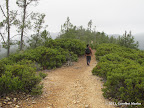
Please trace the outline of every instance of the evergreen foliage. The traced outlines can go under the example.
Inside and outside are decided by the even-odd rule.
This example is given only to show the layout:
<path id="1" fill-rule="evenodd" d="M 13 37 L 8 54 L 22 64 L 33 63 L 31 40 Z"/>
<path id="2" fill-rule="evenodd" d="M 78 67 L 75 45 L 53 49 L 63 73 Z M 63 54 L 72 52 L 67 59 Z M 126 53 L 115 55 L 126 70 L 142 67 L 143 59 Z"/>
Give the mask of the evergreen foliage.
<path id="1" fill-rule="evenodd" d="M 122 102 L 133 102 L 137 103 L 138 102 L 144 104 L 144 80 L 144 66 L 143 68 L 144 60 L 144 52 L 140 51 L 141 50 L 136 50 L 128 48 L 113 44 L 102 44 L 97 46 L 97 52 L 95 53 L 97 61 L 98 59 L 99 61 L 97 65 L 93 70 L 92 72 L 94 75 L 98 75 L 103 78 L 106 81 L 104 85 L 103 92 L 104 97 L 108 98 L 110 97 L 114 98 L 116 102 L 122 100 Z"/>
<path id="2" fill-rule="evenodd" d="M 139 44 L 137 40 L 137 42 L 134 41 L 134 37 L 132 35 L 130 30 L 130 32 L 128 35 L 126 31 L 125 30 L 125 34 L 121 37 L 118 38 L 119 41 L 118 42 L 119 45 L 124 46 L 130 48 L 137 49 Z"/>
<path id="3" fill-rule="evenodd" d="M 86 29 L 81 26 L 79 27 L 74 26 L 70 21 L 69 17 L 66 22 L 62 25 L 64 26 L 61 26 L 61 31 L 59 37 L 56 38 L 61 38 L 66 39 L 64 38 L 73 39 L 78 39 L 85 42 L 86 43 L 92 44 L 91 46 L 95 47 L 97 45 L 103 43 L 108 43 L 113 42 L 111 43 L 116 43 L 116 39 L 110 40 L 108 36 L 103 32 L 102 33 L 98 32 L 97 32 L 94 30 L 92 30 L 92 21 L 91 19 L 88 23 L 88 28 Z"/>
<path id="4" fill-rule="evenodd" d="M 56 38 L 60 38 L 65 39 L 65 38 L 72 39 L 78 39 L 85 42 L 85 43 L 92 44 L 90 45 L 94 48 L 98 47 L 96 46 L 103 43 L 111 43 L 116 44 L 130 48 L 134 49 L 138 49 L 139 43 L 134 41 L 134 37 L 132 36 L 131 32 L 131 30 L 129 34 L 127 34 L 126 30 L 125 33 L 121 38 L 119 35 L 119 38 L 115 38 L 112 36 L 110 37 L 103 32 L 97 32 L 95 29 L 96 25 L 94 28 L 94 30 L 92 30 L 92 21 L 91 19 L 88 23 L 88 28 L 86 29 L 81 26 L 79 27 L 75 26 L 70 22 L 70 18 L 68 17 L 66 22 L 61 26 L 61 30 L 60 35 Z"/>
<path id="5" fill-rule="evenodd" d="M 43 73 L 36 74 L 36 70 L 39 69 L 53 69 L 57 67 L 59 67 L 68 60 L 70 59 L 73 61 L 77 61 L 78 57 L 79 56 L 84 54 L 85 45 L 86 44 L 78 40 L 60 39 L 56 39 L 58 40 L 53 40 L 47 41 L 43 44 L 46 46 L 41 46 L 37 47 L 34 49 L 28 49 L 28 50 L 13 54 L 6 58 L 4 58 L 1 60 L 0 61 L 0 87 L 1 85 L 0 91 L 0 95 L 6 94 L 12 92 L 16 92 L 20 91 L 29 93 L 30 92 L 34 95 L 43 93 L 42 92 L 41 89 L 42 89 L 42 85 L 39 85 L 40 82 L 42 78 L 46 77 L 47 76 Z M 40 64 L 40 68 L 39 66 Z"/>

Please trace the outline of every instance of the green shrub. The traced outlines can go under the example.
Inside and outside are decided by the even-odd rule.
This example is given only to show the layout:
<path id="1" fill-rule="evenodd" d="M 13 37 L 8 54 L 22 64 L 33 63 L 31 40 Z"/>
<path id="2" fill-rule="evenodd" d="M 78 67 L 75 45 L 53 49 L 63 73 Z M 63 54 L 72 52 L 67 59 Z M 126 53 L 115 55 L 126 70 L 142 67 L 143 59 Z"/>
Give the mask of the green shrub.
<path id="1" fill-rule="evenodd" d="M 81 42 L 80 40 L 74 39 L 55 39 L 57 40 L 52 40 L 46 43 L 45 44 L 46 47 L 51 48 L 59 48 L 57 49 L 61 48 L 65 49 L 66 51 L 66 49 L 70 51 L 70 52 L 74 52 L 72 53 L 79 55 L 77 56 L 83 55 L 85 50 L 85 45 L 86 47 L 85 43 Z"/>
<path id="2" fill-rule="evenodd" d="M 36 86 L 32 88 L 31 93 L 31 95 L 41 95 L 42 93 L 41 89 L 43 88 L 43 85 L 36 85 Z"/>
<path id="3" fill-rule="evenodd" d="M 92 70 L 93 75 L 97 75 L 105 79 L 106 81 L 104 84 L 103 93 L 104 97 L 108 98 L 111 97 L 118 101 L 121 100 L 124 102 L 138 102 L 142 104 L 141 108 L 142 107 L 144 103 L 144 66 L 143 68 L 144 62 L 144 52 L 140 51 L 141 50 L 136 50 L 128 48 L 122 47 L 118 45 L 108 44 L 102 44 L 97 46 L 96 59 L 100 61 L 98 62 L 97 66 Z"/>
<path id="4" fill-rule="evenodd" d="M 44 78 L 48 75 L 42 72 L 39 72 L 39 76 L 42 78 Z"/>
<path id="5" fill-rule="evenodd" d="M 84 54 L 85 44 L 82 42 L 78 40 L 68 39 L 59 39 L 57 40 L 50 40 L 45 42 L 45 46 L 41 46 L 34 49 L 29 49 L 25 51 L 14 53 L 16 54 L 12 54 L 8 57 L 1 60 L 0 61 L 0 95 L 3 95 L 4 93 L 8 93 L 16 91 L 28 92 L 32 92 L 32 94 L 41 94 L 41 90 L 42 86 L 39 86 L 39 84 L 42 78 L 46 77 L 46 74 L 40 72 L 38 76 L 35 72 L 44 69 L 54 69 L 57 67 L 61 67 L 63 64 L 64 63 L 69 60 L 73 61 L 77 61 L 78 57 L 79 56 Z"/>
<path id="6" fill-rule="evenodd" d="M 4 62 L 3 64 L 0 60 L 0 78 L 1 76 L 5 71 L 5 67 Z"/>
<path id="7" fill-rule="evenodd" d="M 31 67 L 32 63 L 31 65 L 29 64 L 25 64 L 21 63 L 24 61 L 20 62 L 16 64 L 11 65 L 7 65 L 5 71 L 0 78 L 0 87 L 1 85 L 0 91 L 0 95 L 2 95 L 4 93 L 9 93 L 14 91 L 18 91 L 31 92 L 32 89 L 35 85 L 40 83 L 41 79 L 38 75 L 37 77 L 35 73 L 35 68 Z M 27 63 L 29 62 L 31 61 L 27 61 Z"/>

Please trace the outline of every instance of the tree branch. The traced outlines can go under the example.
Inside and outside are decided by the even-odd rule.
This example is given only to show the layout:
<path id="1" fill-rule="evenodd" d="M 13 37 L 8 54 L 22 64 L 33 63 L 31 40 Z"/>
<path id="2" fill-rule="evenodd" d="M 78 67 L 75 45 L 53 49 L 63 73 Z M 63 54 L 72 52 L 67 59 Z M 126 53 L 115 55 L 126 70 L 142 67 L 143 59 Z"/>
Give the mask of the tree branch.
<path id="1" fill-rule="evenodd" d="M 32 0 L 28 2 L 27 1 L 27 5 L 31 4 L 31 2 L 35 1 L 36 2 L 40 0 Z"/>
<path id="2" fill-rule="evenodd" d="M 12 24 L 12 23 L 16 18 L 17 14 L 17 10 L 14 14 L 14 12 L 11 12 L 11 16 L 13 17 L 10 17 L 10 24 Z"/>
<path id="3" fill-rule="evenodd" d="M 11 39 L 18 35 L 22 35 L 21 34 L 18 34 L 14 35 L 14 36 L 9 39 Z"/>
<path id="4" fill-rule="evenodd" d="M 30 14 L 25 17 L 28 18 L 33 12 L 30 13 Z"/>
<path id="5" fill-rule="evenodd" d="M 7 45 L 1 32 L 0 34 L 4 43 Z"/>
<path id="6" fill-rule="evenodd" d="M 7 18 L 1 6 L 0 4 L 0 8 L 2 12 L 5 17 L 6 18 Z"/>
<path id="7" fill-rule="evenodd" d="M 26 3 L 28 4 L 25 5 L 29 5 L 32 1 L 32 0 Z"/>
<path id="8" fill-rule="evenodd" d="M 27 39 L 31 39 L 29 37 L 24 35 L 24 37 L 26 37 Z"/>

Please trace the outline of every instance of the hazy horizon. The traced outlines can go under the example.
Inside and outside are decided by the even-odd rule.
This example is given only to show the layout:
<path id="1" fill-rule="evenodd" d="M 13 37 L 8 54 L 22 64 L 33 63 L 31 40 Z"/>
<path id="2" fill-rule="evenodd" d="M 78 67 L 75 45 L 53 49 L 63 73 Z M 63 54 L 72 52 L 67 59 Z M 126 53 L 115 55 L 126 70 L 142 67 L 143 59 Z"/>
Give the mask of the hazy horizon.
<path id="1" fill-rule="evenodd" d="M 126 29 L 128 33 L 131 29 L 132 33 L 132 34 L 143 33 L 144 33 L 144 15 L 142 10 L 144 10 L 144 0 L 84 0 L 59 0 L 61 1 L 53 0 L 45 0 L 39 1 L 39 2 L 37 6 L 35 7 L 31 5 L 28 9 L 29 13 L 30 12 L 32 11 L 46 14 L 45 22 L 48 26 L 48 31 L 51 32 L 60 32 L 60 28 L 63 23 L 65 22 L 67 17 L 70 17 L 70 21 L 73 25 L 80 26 L 82 25 L 85 28 L 87 28 L 87 25 L 90 20 L 94 21 L 93 22 L 92 27 L 96 26 L 96 31 L 102 32 L 103 31 L 108 34 L 118 34 L 122 35 Z M 14 1 L 10 1 L 10 9 L 12 9 L 21 10 L 15 5 L 16 0 L 12 0 Z M 4 8 L 4 1 L 0 3 Z"/>
<path id="2" fill-rule="evenodd" d="M 61 1 L 53 0 L 39 0 L 39 1 L 38 5 L 34 7 L 32 4 L 27 10 L 30 13 L 32 11 L 46 14 L 45 20 L 45 24 L 49 25 L 48 26 L 47 30 L 52 33 L 56 33 L 60 32 L 61 25 L 66 21 L 67 17 L 69 17 L 72 24 L 77 26 L 78 27 L 82 25 L 85 28 L 87 28 L 87 25 L 90 20 L 93 22 L 92 27 L 96 26 L 96 31 L 102 32 L 102 31 L 106 33 L 107 34 L 116 34 L 123 35 L 126 29 L 127 32 L 132 31 L 132 35 L 135 36 L 138 34 L 144 34 L 144 15 L 142 10 L 144 10 L 144 0 L 84 0 L 59 0 Z M 20 13 L 20 9 L 16 4 L 16 0 L 12 0 L 14 1 L 9 1 L 10 3 L 10 10 L 18 10 Z M 15 28 L 11 28 L 11 35 L 13 36 L 16 32 Z M 5 1 L 1 1 L 0 4 L 4 10 L 5 7 Z M 0 23 L 4 18 L 0 10 Z M 141 36 L 140 41 L 144 40 Z"/>

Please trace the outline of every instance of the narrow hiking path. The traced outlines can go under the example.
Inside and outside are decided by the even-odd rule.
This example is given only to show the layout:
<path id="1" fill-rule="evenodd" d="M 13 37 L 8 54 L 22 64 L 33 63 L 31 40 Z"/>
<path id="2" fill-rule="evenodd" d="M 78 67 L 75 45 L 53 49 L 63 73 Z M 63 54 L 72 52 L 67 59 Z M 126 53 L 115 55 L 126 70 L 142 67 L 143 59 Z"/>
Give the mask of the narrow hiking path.
<path id="1" fill-rule="evenodd" d="M 26 99 L 26 100 L 21 102 L 22 108 L 114 108 L 114 106 L 107 104 L 109 101 L 105 99 L 104 98 L 102 94 L 101 87 L 102 89 L 102 82 L 101 82 L 99 77 L 95 76 L 92 75 L 92 69 L 96 66 L 96 62 L 94 54 L 95 52 L 93 49 L 93 54 L 90 66 L 87 66 L 86 64 L 86 60 L 84 56 L 79 58 L 78 62 L 74 62 L 72 66 L 58 68 L 54 70 L 48 71 L 46 72 L 48 75 L 42 82 L 44 86 L 42 95 L 35 98 Z"/>

